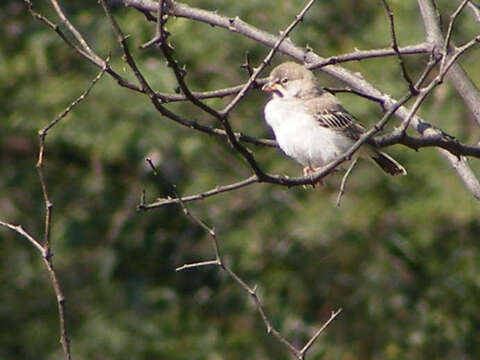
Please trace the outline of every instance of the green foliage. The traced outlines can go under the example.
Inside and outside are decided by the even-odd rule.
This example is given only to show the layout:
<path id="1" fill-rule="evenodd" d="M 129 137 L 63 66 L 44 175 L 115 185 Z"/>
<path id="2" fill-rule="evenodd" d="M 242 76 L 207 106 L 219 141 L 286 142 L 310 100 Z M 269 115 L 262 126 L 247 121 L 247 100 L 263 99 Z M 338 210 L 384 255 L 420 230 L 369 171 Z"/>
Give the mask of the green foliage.
<path id="1" fill-rule="evenodd" d="M 334 206 L 341 174 L 330 176 L 325 187 L 309 189 L 256 185 L 189 205 L 190 210 L 216 229 L 224 258 L 250 285 L 258 284 L 260 297 L 274 326 L 296 344 L 304 343 L 335 309 L 345 309 L 313 347 L 309 359 L 398 359 L 451 358 L 474 359 L 480 357 L 480 257 L 478 204 L 432 148 L 415 152 L 400 146 L 388 150 L 408 168 L 409 175 L 400 179 L 385 178 L 371 163 L 359 162 L 348 181 L 342 207 Z M 48 133 L 45 170 L 50 196 L 54 203 L 52 237 L 54 262 L 66 295 L 73 359 L 289 359 L 287 352 L 267 332 L 247 294 L 219 269 L 212 267 L 175 273 L 175 266 L 215 257 L 206 232 L 188 220 L 176 206 L 143 213 L 135 210 L 144 188 L 148 200 L 168 195 L 171 182 L 181 194 L 195 193 L 247 177 L 250 169 L 225 141 L 182 128 L 157 113 L 146 97 L 121 88 L 106 75 L 93 89 L 89 97 Z M 38 238 L 42 238 L 44 206 L 35 165 L 38 148 L 37 132 L 82 93 L 98 70 L 72 52 L 54 32 L 33 19 L 19 1 L 7 1 L 1 14 L 0 35 L 0 219 L 23 226 Z M 55 298 L 46 270 L 36 250 L 23 239 L 4 229 L 0 230 L 0 294 L 0 359 L 62 358 Z M 235 33 L 174 17 L 167 22 L 178 61 L 188 67 L 186 80 L 193 90 L 211 90 L 243 83 L 248 75 L 240 67 L 248 50 L 254 65 L 259 63 L 269 50 Z M 329 56 L 361 49 L 390 47 L 387 17 L 380 2 L 320 1 L 291 36 L 299 45 L 309 45 L 321 55 Z M 115 13 L 141 69 L 157 91 L 174 92 L 176 81 L 158 50 L 139 51 L 137 47 L 151 38 L 155 28 L 133 9 L 117 7 Z M 190 4 L 234 16 L 274 33 L 285 27 L 303 5 L 303 1 L 191 1 Z M 121 58 L 118 45 L 98 3 L 90 1 L 81 5 L 65 2 L 66 12 L 101 56 L 112 55 L 112 67 L 134 81 Z M 478 142 L 478 133 L 452 87 L 443 86 L 430 97 L 420 112 L 427 120 L 469 143 Z M 365 60 L 345 67 L 359 72 L 382 90 L 399 98 L 407 90 L 396 58 Z M 230 118 L 235 129 L 258 137 L 270 135 L 261 117 L 266 96 L 253 90 Z M 401 46 L 421 41 L 423 31 L 415 2 L 392 1 Z M 249 146 L 266 171 L 298 176 L 301 168 L 274 149 Z M 346 107 L 367 126 L 382 116 L 375 104 L 351 95 L 341 95 Z M 189 104 L 173 104 L 170 108 L 186 118 L 217 126 L 215 121 Z M 468 13 L 460 17 L 454 38 L 461 43 L 477 32 L 476 24 Z M 464 68 L 475 79 L 479 79 L 478 48 L 463 57 Z M 408 69 L 417 77 L 426 62 L 423 56 L 408 57 Z M 454 8 L 450 1 L 437 1 L 445 20 Z M 144 160 L 148 156 L 156 161 L 161 177 L 154 177 Z M 53 11 L 38 1 L 38 10 L 54 19 Z M 213 106 L 222 107 L 229 99 L 207 101 Z M 326 85 L 336 83 L 322 75 Z M 277 54 L 275 64 L 286 59 Z M 478 170 L 478 159 L 470 162 Z"/>

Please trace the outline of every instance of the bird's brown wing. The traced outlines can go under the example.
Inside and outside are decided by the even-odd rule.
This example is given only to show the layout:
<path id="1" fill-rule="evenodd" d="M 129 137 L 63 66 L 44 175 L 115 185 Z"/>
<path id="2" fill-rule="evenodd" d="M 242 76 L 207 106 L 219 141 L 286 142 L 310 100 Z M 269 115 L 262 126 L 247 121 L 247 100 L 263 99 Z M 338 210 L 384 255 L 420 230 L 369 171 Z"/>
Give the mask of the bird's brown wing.
<path id="1" fill-rule="evenodd" d="M 317 120 L 319 125 L 334 131 L 342 132 L 347 136 L 355 140 L 357 140 L 365 130 L 360 124 L 358 124 L 354 117 L 345 110 L 340 107 L 337 109 L 329 109 L 317 110 L 315 114 Z"/>
<path id="2" fill-rule="evenodd" d="M 320 126 L 344 134 L 353 140 L 357 140 L 365 130 L 348 111 L 344 109 L 336 97 L 329 93 L 325 92 L 320 95 L 308 100 L 306 105 L 311 113 L 315 114 L 315 118 Z"/>

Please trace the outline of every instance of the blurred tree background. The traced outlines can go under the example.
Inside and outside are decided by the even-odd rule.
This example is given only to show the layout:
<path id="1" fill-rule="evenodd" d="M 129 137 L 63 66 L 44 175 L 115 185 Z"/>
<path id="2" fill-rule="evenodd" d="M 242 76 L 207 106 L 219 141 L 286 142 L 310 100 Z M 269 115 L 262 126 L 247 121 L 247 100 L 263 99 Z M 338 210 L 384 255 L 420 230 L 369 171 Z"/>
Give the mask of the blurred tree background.
<path id="1" fill-rule="evenodd" d="M 433 148 L 414 151 L 397 145 L 387 150 L 408 169 L 408 177 L 388 178 L 370 164 L 362 160 L 350 176 L 341 208 L 334 206 L 341 175 L 329 176 L 324 187 L 302 189 L 258 184 L 189 205 L 190 210 L 216 230 L 224 259 L 251 285 L 258 284 L 259 295 L 274 326 L 297 346 L 305 342 L 336 308 L 344 310 L 315 344 L 308 359 L 480 359 L 480 206 Z M 73 359 L 287 359 L 291 356 L 269 335 L 249 296 L 216 266 L 178 272 L 174 268 L 188 262 L 215 258 L 206 232 L 186 218 L 176 205 L 143 213 L 135 211 L 144 188 L 148 199 L 169 195 L 169 182 L 182 194 L 192 194 L 247 177 L 250 172 L 243 160 L 223 140 L 180 127 L 157 113 L 147 98 L 119 87 L 110 77 L 104 75 L 84 103 L 78 106 L 47 136 L 45 174 L 54 208 L 52 230 L 53 260 L 67 300 L 67 314 Z M 41 239 L 44 225 L 44 204 L 35 165 L 38 151 L 38 131 L 84 91 L 99 70 L 73 53 L 52 30 L 32 18 L 21 0 L 4 0 L 0 17 L 0 219 L 22 226 Z M 56 300 L 49 278 L 38 252 L 24 239 L 5 229 L 0 229 L 0 359 L 64 359 L 59 340 Z M 270 50 L 237 34 L 184 19 L 170 18 L 167 23 L 177 60 L 187 68 L 186 80 L 193 90 L 204 91 L 240 84 L 249 77 L 241 67 L 246 51 L 257 65 Z M 323 57 L 364 49 L 388 47 L 391 42 L 388 20 L 380 1 L 335 0 L 318 2 L 290 37 L 296 44 L 312 46 Z M 137 50 L 154 34 L 154 26 L 138 11 L 118 5 L 113 9 L 142 70 L 157 90 L 173 93 L 177 85 L 159 50 Z M 193 0 L 188 4 L 238 17 L 273 34 L 284 28 L 302 8 L 304 1 L 253 0 L 233 1 Z M 480 133 L 455 91 L 446 83 L 431 96 L 419 112 L 425 119 L 470 144 L 478 142 Z M 96 1 L 63 2 L 68 16 L 100 55 L 112 54 L 111 66 L 121 72 L 125 68 L 118 45 L 102 10 Z M 348 69 L 358 71 L 381 90 L 398 98 L 408 90 L 395 57 L 343 64 Z M 234 129 L 259 137 L 271 136 L 263 120 L 263 108 L 268 96 L 253 89 L 230 117 Z M 391 1 L 401 46 L 423 41 L 423 29 L 415 1 Z M 249 145 L 266 171 L 298 176 L 302 169 L 275 149 Z M 339 95 L 348 108 L 366 127 L 379 120 L 381 112 L 376 104 L 350 94 Z M 476 35 L 479 26 L 466 11 L 459 17 L 454 38 L 460 43 Z M 168 105 L 184 117 L 215 125 L 213 120 L 185 102 Z M 461 58 L 462 65 L 477 84 L 480 78 L 478 46 Z M 417 54 L 406 58 L 409 70 L 418 75 L 428 58 Z M 445 0 L 436 2 L 446 20 L 459 3 Z M 36 10 L 58 21 L 46 2 L 35 1 Z M 155 177 L 144 161 L 150 156 L 158 166 L 160 177 Z M 335 80 L 317 72 L 324 85 L 341 86 Z M 219 109 L 230 98 L 206 101 Z M 479 160 L 471 159 L 472 167 L 480 172 Z M 274 64 L 288 59 L 276 54 Z"/>

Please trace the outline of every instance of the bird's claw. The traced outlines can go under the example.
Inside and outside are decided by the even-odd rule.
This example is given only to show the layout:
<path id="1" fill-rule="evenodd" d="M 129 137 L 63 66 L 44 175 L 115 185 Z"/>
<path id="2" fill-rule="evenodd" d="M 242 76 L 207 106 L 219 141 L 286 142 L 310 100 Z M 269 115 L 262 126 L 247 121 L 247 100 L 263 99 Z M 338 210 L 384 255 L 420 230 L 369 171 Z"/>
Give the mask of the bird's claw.
<path id="1" fill-rule="evenodd" d="M 310 167 L 312 166 L 308 166 L 303 169 L 304 176 L 308 176 L 313 177 L 314 173 L 321 170 L 322 168 L 320 167 L 316 168 Z M 320 184 L 322 187 L 324 184 L 321 178 L 314 183 L 311 184 L 311 185 L 314 189 L 316 184 Z M 307 188 L 307 184 L 302 187 Z"/>

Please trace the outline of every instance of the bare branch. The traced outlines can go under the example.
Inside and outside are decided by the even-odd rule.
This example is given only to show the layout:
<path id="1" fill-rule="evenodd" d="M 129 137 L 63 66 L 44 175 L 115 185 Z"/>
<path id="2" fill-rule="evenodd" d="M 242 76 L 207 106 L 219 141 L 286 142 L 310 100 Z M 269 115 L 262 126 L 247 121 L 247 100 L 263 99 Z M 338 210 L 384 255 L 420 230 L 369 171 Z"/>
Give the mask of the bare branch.
<path id="1" fill-rule="evenodd" d="M 342 312 L 342 308 L 337 309 L 339 310 L 333 311 L 332 310 L 331 315 L 330 317 L 322 326 L 312 337 L 305 345 L 301 350 L 300 352 L 302 356 L 301 357 L 303 360 L 307 352 L 313 344 L 317 339 L 337 316 Z"/>
<path id="2" fill-rule="evenodd" d="M 346 181 L 349 175 L 356 163 L 358 159 L 354 159 L 349 166 L 342 179 L 336 203 L 337 207 L 340 207 L 341 203 L 342 196 L 344 195 L 345 191 L 345 187 Z"/>
<path id="3" fill-rule="evenodd" d="M 384 6 L 386 11 L 389 18 L 390 28 L 392 40 L 392 47 L 398 58 L 399 62 L 402 72 L 404 78 L 408 85 L 410 92 L 414 95 L 418 95 L 418 89 L 414 86 L 406 68 L 406 65 L 400 52 L 399 53 L 398 43 L 395 30 L 394 15 L 386 0 L 382 0 Z"/>
<path id="4" fill-rule="evenodd" d="M 453 27 L 457 18 L 462 11 L 470 0 L 463 0 L 463 1 L 454 12 L 450 17 L 449 25 L 448 26 L 447 33 L 445 37 L 443 50 L 443 54 L 447 54 L 449 48 L 452 35 Z M 445 56 L 444 59 L 446 58 Z"/>
<path id="5" fill-rule="evenodd" d="M 165 39 L 163 28 L 164 22 L 163 16 L 164 8 L 164 0 L 158 0 L 157 10 L 156 25 L 156 33 L 155 37 L 145 44 L 140 47 L 141 49 L 145 49 L 164 41 Z"/>
<path id="6" fill-rule="evenodd" d="M 94 52 L 92 50 L 86 41 L 81 34 L 69 20 L 65 15 L 62 8 L 57 0 L 50 0 L 50 2 L 54 8 L 61 21 L 66 25 L 69 30 L 73 35 L 80 45 L 84 52 L 88 54 L 88 55 L 95 63 L 99 64 L 103 64 L 103 60 Z"/>
<path id="7" fill-rule="evenodd" d="M 353 61 L 358 61 L 372 58 L 392 56 L 397 55 L 395 51 L 389 47 L 385 49 L 357 50 L 354 52 L 341 55 L 332 56 L 313 63 L 307 64 L 306 67 L 311 70 L 315 70 L 330 65 L 343 63 Z M 201 92 L 190 91 L 197 99 L 220 98 L 227 96 L 238 94 L 245 86 L 245 84 L 239 85 L 223 89 Z M 431 50 L 425 43 L 421 44 L 408 46 L 398 49 L 398 52 L 402 55 L 409 55 L 429 53 Z M 185 101 L 188 100 L 186 96 L 182 94 L 155 93 L 164 103 L 172 102 Z M 266 78 L 257 79 L 252 85 L 252 88 L 260 88 L 267 80 Z M 350 91 L 360 96 L 367 96 L 364 93 Z"/>
<path id="8" fill-rule="evenodd" d="M 109 59 L 106 60 L 106 65 L 97 75 L 91 82 L 87 89 L 60 114 L 46 126 L 39 131 L 39 135 L 44 139 L 48 131 L 71 112 L 71 110 L 82 102 L 88 95 L 92 89 L 98 81 L 103 76 L 107 69 Z M 38 163 L 42 163 L 43 157 L 39 157 Z"/>
<path id="9" fill-rule="evenodd" d="M 51 221 L 53 206 L 53 204 L 49 198 L 43 169 L 45 149 L 45 139 L 48 132 L 53 127 L 69 114 L 72 109 L 83 101 L 88 95 L 93 87 L 104 74 L 106 70 L 106 66 L 92 81 L 87 89 L 59 115 L 46 126 L 39 131 L 40 146 L 38 160 L 36 166 L 40 181 L 46 209 L 45 218 L 44 245 L 47 254 L 46 257 L 49 257 L 50 247 L 50 237 Z"/>
<path id="10" fill-rule="evenodd" d="M 96 57 L 94 57 L 89 53 L 83 49 L 79 46 L 71 42 L 57 24 L 54 23 L 44 16 L 36 12 L 33 7 L 31 0 L 24 0 L 30 13 L 33 17 L 52 29 L 59 35 L 62 40 L 78 54 L 82 56 L 91 62 L 98 66 L 101 66 L 100 62 L 97 61 Z"/>
<path id="11" fill-rule="evenodd" d="M 468 76 L 459 64 L 455 63 L 451 63 L 449 67 L 451 67 L 447 77 L 452 83 L 464 101 L 473 116 L 473 118 L 480 127 L 480 91 Z M 442 63 L 447 63 L 446 58 L 452 57 L 445 50 L 445 40 L 441 32 L 438 19 L 433 5 L 431 0 L 417 0 L 427 36 L 427 41 L 433 45 L 438 50 L 443 49 L 444 53 L 440 54 L 446 59 L 442 59 Z M 456 16 L 452 16 L 450 23 L 449 28 L 453 27 L 453 22 L 456 18 Z M 459 11 L 463 9 L 464 0 L 457 9 Z M 477 35 L 476 39 L 477 43 L 479 38 Z"/>
<path id="12" fill-rule="evenodd" d="M 247 186 L 260 181 L 256 175 L 253 175 L 248 178 L 244 180 L 231 184 L 222 186 L 218 186 L 211 190 L 200 193 L 200 194 L 182 197 L 176 197 L 174 198 L 170 197 L 157 199 L 157 200 L 150 204 L 141 204 L 137 207 L 141 210 L 148 210 L 168 205 L 174 204 L 178 204 L 190 202 L 198 200 L 202 200 L 222 193 L 240 189 Z"/>
<path id="13" fill-rule="evenodd" d="M 228 96 L 234 95 L 240 92 L 244 88 L 245 84 L 239 85 L 227 88 L 209 91 L 201 92 L 190 91 L 192 92 L 190 93 L 198 99 L 221 98 Z M 171 102 L 186 101 L 189 99 L 183 94 L 177 94 L 155 93 L 164 103 Z M 265 83 L 267 79 L 258 79 L 253 86 L 253 88 L 261 87 L 261 85 Z"/>
<path id="14" fill-rule="evenodd" d="M 330 65 L 338 64 L 346 62 L 363 60 L 373 58 L 393 56 L 398 56 L 398 54 L 405 55 L 425 54 L 430 52 L 431 49 L 426 42 L 421 44 L 413 45 L 402 47 L 396 51 L 391 48 L 364 50 L 355 50 L 354 52 L 341 55 L 337 55 L 310 62 L 307 66 L 310 70 L 320 69 L 321 68 Z"/>
<path id="15" fill-rule="evenodd" d="M 280 34 L 269 53 L 264 59 L 259 67 L 255 69 L 253 73 L 243 88 L 236 96 L 222 111 L 222 115 L 227 116 L 230 112 L 240 101 L 244 97 L 246 93 L 259 75 L 263 70 L 270 62 L 273 57 L 284 41 L 288 36 L 293 29 L 301 22 L 306 14 L 314 4 L 316 0 L 310 0 L 307 4 L 295 18 L 293 22 L 283 31 Z"/>
<path id="16" fill-rule="evenodd" d="M 415 150 L 427 147 L 437 147 L 445 150 L 457 157 L 462 156 L 470 156 L 480 158 L 480 146 L 471 146 L 462 144 L 453 137 L 437 129 L 434 129 L 429 123 L 421 123 L 424 129 L 421 137 L 416 137 L 410 136 L 405 133 L 399 128 L 389 134 L 377 137 L 372 140 L 378 147 L 390 146 L 396 144 L 401 144 Z"/>
<path id="17" fill-rule="evenodd" d="M 43 262 L 46 266 L 49 273 L 54 290 L 56 295 L 58 312 L 59 314 L 60 339 L 66 360 L 71 360 L 70 341 L 68 335 L 67 327 L 65 317 L 66 317 L 65 300 L 60 284 L 53 266 L 51 254 L 48 245 L 42 246 L 39 241 L 22 228 L 21 224 L 17 226 L 1 221 L 0 220 L 0 225 L 18 233 L 20 235 L 25 238 L 41 253 Z"/>
<path id="18" fill-rule="evenodd" d="M 475 19 L 476 22 L 480 23 L 480 7 L 471 1 L 469 1 L 467 5 L 467 6 L 473 15 Z"/>
<path id="19" fill-rule="evenodd" d="M 272 335 L 276 339 L 287 348 L 288 351 L 298 359 L 304 359 L 306 353 L 311 346 L 329 324 L 333 321 L 336 316 L 340 313 L 341 309 L 332 313 L 331 317 L 324 324 L 312 337 L 300 351 L 293 345 L 276 329 L 272 325 L 266 314 L 262 304 L 257 294 L 257 287 L 251 287 L 222 260 L 216 234 L 213 228 L 211 228 L 200 219 L 189 211 L 185 204 L 184 200 L 177 193 L 174 185 L 168 184 L 174 193 L 177 201 L 181 206 L 184 214 L 196 224 L 203 228 L 209 235 L 215 252 L 216 259 L 185 264 L 176 268 L 176 271 L 181 271 L 187 269 L 197 268 L 205 266 L 216 265 L 220 267 L 225 272 L 242 288 L 249 294 L 266 327 L 268 333 Z M 156 176 L 158 172 L 151 160 L 147 158 L 147 162 Z"/>
<path id="20" fill-rule="evenodd" d="M 457 157 L 448 152 L 444 150 L 440 150 L 442 155 L 451 165 L 455 170 L 461 180 L 468 191 L 478 200 L 480 200 L 480 183 L 478 179 L 473 172 L 468 164 L 467 159 L 463 157 Z"/>
<path id="21" fill-rule="evenodd" d="M 44 257 L 46 253 L 45 250 L 39 241 L 37 240 L 31 235 L 26 231 L 25 231 L 21 225 L 15 225 L 1 221 L 0 222 L 0 226 L 6 227 L 7 228 L 17 233 L 26 239 L 31 243 L 34 245 L 34 246 L 42 255 Z"/>
<path id="22" fill-rule="evenodd" d="M 204 261 L 192 263 L 188 263 L 176 268 L 175 267 L 175 271 L 179 272 L 187 269 L 196 268 L 204 266 L 216 265 L 220 265 L 219 261 L 217 260 L 210 260 L 208 261 Z"/>
<path id="23" fill-rule="evenodd" d="M 53 204 L 49 197 L 44 173 L 45 141 L 48 132 L 72 111 L 72 109 L 82 102 L 88 95 L 93 87 L 106 71 L 106 65 L 102 70 L 91 82 L 87 89 L 61 113 L 52 121 L 39 131 L 40 145 L 38 160 L 36 166 L 41 185 L 45 206 L 44 235 L 43 245 L 20 226 L 16 226 L 0 221 L 0 225 L 8 228 L 16 232 L 33 244 L 36 249 L 40 251 L 44 263 L 47 268 L 56 295 L 59 317 L 60 339 L 66 360 L 71 360 L 71 353 L 67 329 L 66 319 L 65 299 L 56 273 L 53 266 L 51 250 L 50 237 Z M 28 3 L 30 10 L 35 17 L 39 18 L 45 23 L 50 24 L 47 20 L 40 15 L 36 16 L 32 8 L 30 3 Z M 104 63 L 109 64 L 108 60 Z"/>

